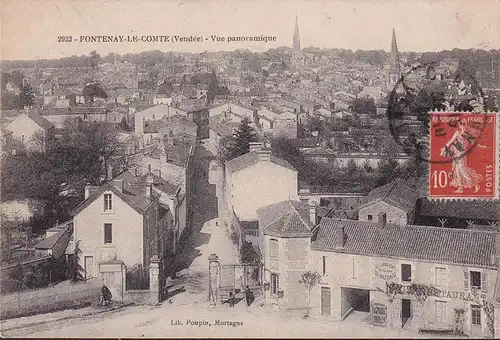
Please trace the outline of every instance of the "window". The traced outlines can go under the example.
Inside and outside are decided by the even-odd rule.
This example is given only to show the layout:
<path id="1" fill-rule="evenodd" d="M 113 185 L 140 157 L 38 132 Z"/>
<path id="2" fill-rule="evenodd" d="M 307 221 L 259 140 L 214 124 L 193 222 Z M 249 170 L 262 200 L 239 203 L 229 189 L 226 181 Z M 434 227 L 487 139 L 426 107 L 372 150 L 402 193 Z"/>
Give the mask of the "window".
<path id="1" fill-rule="evenodd" d="M 470 271 L 470 273 L 471 287 L 476 288 L 481 288 L 481 273 L 477 271 Z"/>
<path id="2" fill-rule="evenodd" d="M 104 226 L 104 243 L 107 244 L 111 244 L 112 242 L 112 224 L 110 223 L 105 223 Z"/>
<path id="3" fill-rule="evenodd" d="M 326 273 L 326 256 L 323 256 L 322 259 L 322 274 L 325 275 Z"/>
<path id="4" fill-rule="evenodd" d="M 411 274 L 412 270 L 411 269 L 411 265 L 407 264 L 401 264 L 401 280 L 405 282 L 411 282 Z"/>
<path id="5" fill-rule="evenodd" d="M 436 267 L 435 270 L 435 283 L 437 287 L 445 287 L 446 283 L 446 278 L 445 280 L 446 272 L 446 268 L 440 267 Z"/>
<path id="6" fill-rule="evenodd" d="M 270 242 L 270 257 L 273 258 L 277 258 L 279 255 L 279 245 L 277 240 L 273 239 L 271 239 Z"/>
<path id="7" fill-rule="evenodd" d="M 367 217 L 368 221 L 372 221 L 373 219 L 373 215 L 370 215 L 370 213 Z"/>
<path id="8" fill-rule="evenodd" d="M 279 278 L 278 274 L 271 274 L 271 294 L 276 295 L 277 295 L 279 288 Z"/>
<path id="9" fill-rule="evenodd" d="M 471 316 L 472 320 L 471 321 L 472 325 L 476 325 L 479 326 L 481 325 L 481 307 L 477 305 L 471 305 Z"/>
<path id="10" fill-rule="evenodd" d="M 447 324 L 446 315 L 447 310 L 446 301 L 442 301 L 436 300 L 435 303 L 435 322 L 438 324 Z"/>
<path id="11" fill-rule="evenodd" d="M 112 195 L 110 194 L 104 194 L 104 211 L 108 211 L 112 210 Z"/>

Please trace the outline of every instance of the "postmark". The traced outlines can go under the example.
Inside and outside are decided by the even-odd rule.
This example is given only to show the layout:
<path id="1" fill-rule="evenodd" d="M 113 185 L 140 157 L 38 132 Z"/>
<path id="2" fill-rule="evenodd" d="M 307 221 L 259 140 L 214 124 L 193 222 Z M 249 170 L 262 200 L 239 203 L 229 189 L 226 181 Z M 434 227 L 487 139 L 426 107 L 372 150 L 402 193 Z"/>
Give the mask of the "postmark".
<path id="1" fill-rule="evenodd" d="M 498 115 L 494 113 L 448 112 L 430 112 L 429 146 L 429 159 L 433 160 L 429 165 L 429 191 L 429 199 L 498 199 L 499 189 L 498 162 L 499 132 Z"/>
<path id="2" fill-rule="evenodd" d="M 466 70 L 459 70 L 462 78 L 467 78 L 467 83 L 462 80 L 452 79 L 443 79 L 437 76 L 434 70 L 438 62 L 417 64 L 401 76 L 390 93 L 387 114 L 391 134 L 395 141 L 402 147 L 403 151 L 414 156 L 419 162 L 434 163 L 451 162 L 451 158 L 446 160 L 433 158 L 429 146 L 429 129 L 431 121 L 430 113 L 438 110 L 451 112 L 466 111 L 479 115 L 484 114 L 485 110 L 485 97 L 482 89 L 473 76 Z M 476 144 L 471 144 L 468 149 L 474 148 Z M 478 133 L 482 133 L 479 128 Z"/>

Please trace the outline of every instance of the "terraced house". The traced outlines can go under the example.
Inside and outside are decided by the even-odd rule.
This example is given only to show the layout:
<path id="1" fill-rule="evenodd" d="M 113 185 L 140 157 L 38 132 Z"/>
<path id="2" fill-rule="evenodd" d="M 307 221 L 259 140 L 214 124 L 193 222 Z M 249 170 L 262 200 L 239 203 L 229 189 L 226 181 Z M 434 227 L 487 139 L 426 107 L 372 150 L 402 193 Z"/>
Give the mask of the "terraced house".
<path id="1" fill-rule="evenodd" d="M 307 291 L 300 279 L 302 273 L 310 271 L 319 273 L 321 280 L 311 291 L 311 313 L 335 320 L 350 318 L 362 320 L 385 327 L 396 327 L 414 330 L 447 330 L 474 336 L 500 336 L 500 278 L 498 271 L 500 260 L 500 234 L 496 232 L 464 229 L 456 229 L 388 223 L 386 212 L 379 212 L 374 221 L 347 220 L 324 217 L 317 225 L 314 212 L 306 203 L 285 201 L 259 209 L 259 228 L 263 235 L 259 246 L 264 259 L 267 285 L 266 302 L 281 310 L 302 310 L 307 308 Z"/>

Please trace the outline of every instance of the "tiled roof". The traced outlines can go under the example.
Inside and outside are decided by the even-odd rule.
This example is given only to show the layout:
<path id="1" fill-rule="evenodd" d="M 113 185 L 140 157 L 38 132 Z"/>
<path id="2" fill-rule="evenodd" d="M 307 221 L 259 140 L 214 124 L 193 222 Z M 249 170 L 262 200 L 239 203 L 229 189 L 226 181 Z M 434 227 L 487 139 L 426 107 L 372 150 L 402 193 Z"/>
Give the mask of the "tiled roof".
<path id="1" fill-rule="evenodd" d="M 412 210 L 415 206 L 418 196 L 415 190 L 399 179 L 390 183 L 373 189 L 367 196 L 364 203 L 358 209 L 368 206 L 377 202 L 383 201 L 399 208 L 407 212 Z"/>
<path id="2" fill-rule="evenodd" d="M 269 235 L 283 237 L 312 236 L 311 230 L 315 225 L 310 221 L 308 204 L 302 202 L 289 200 L 280 202 L 266 206 L 257 210 L 258 219 L 264 231 L 264 234 Z"/>
<path id="3" fill-rule="evenodd" d="M 228 171 L 235 172 L 256 164 L 259 162 L 259 156 L 257 152 L 249 152 L 245 154 L 231 160 L 226 163 L 226 168 L 227 166 Z M 276 164 L 291 170 L 298 171 L 285 160 L 279 158 L 271 155 L 270 159 L 272 163 Z"/>
<path id="4" fill-rule="evenodd" d="M 479 200 L 461 201 L 431 201 L 424 198 L 420 200 L 420 215 L 429 216 L 447 217 L 464 218 L 472 220 L 476 219 L 481 220 L 493 220 L 500 221 L 500 200 L 484 201 Z"/>
<path id="5" fill-rule="evenodd" d="M 178 166 L 182 167 L 186 167 L 186 163 L 189 157 L 191 148 L 193 144 L 188 141 L 184 141 L 179 139 L 175 139 L 174 144 L 164 144 L 163 148 L 165 150 L 167 157 L 167 162 L 172 163 Z M 157 142 L 148 152 L 145 152 L 145 155 L 159 160 L 162 152 L 161 147 L 161 143 Z"/>
<path id="6" fill-rule="evenodd" d="M 498 233 L 470 230 L 408 225 L 404 226 L 388 225 L 381 227 L 377 223 L 352 220 L 342 220 L 323 217 L 312 240 L 312 249 L 322 251 L 332 251 L 382 257 L 391 257 L 447 263 L 454 263 L 464 265 L 489 266 L 497 266 L 500 252 L 498 245 L 500 234 Z M 341 234 L 337 232 L 342 226 L 344 230 L 344 247 L 338 247 L 338 238 Z"/>
<path id="7" fill-rule="evenodd" d="M 62 230 L 53 235 L 49 237 L 44 239 L 35 245 L 36 250 L 37 249 L 51 249 L 59 240 L 64 234 L 67 230 Z"/>
<path id="8" fill-rule="evenodd" d="M 131 171 L 127 170 L 104 184 L 90 195 L 87 199 L 74 208 L 73 212 L 73 216 L 77 214 L 84 209 L 104 193 L 105 191 L 110 190 L 119 197 L 137 212 L 142 213 L 148 208 L 152 201 L 156 200 L 160 196 L 156 192 L 152 191 L 151 197 L 146 197 L 145 192 L 144 180 L 140 177 L 134 175 Z M 123 179 L 123 192 L 115 185 L 115 180 Z"/>
<path id="9" fill-rule="evenodd" d="M 41 114 L 46 115 L 60 115 L 93 114 L 106 114 L 106 108 L 102 107 L 69 107 L 67 108 L 45 108 L 41 110 L 40 111 Z"/>
<path id="10" fill-rule="evenodd" d="M 33 113 L 28 114 L 27 116 L 43 129 L 46 130 L 53 128 L 55 126 L 42 116 L 40 114 L 32 112 Z"/>
<path id="11" fill-rule="evenodd" d="M 151 176 L 153 180 L 153 186 L 164 193 L 171 195 L 175 195 L 177 192 L 179 188 L 178 186 L 167 181 L 154 174 L 146 174 L 141 177 L 143 181 L 147 180 L 148 176 Z"/>

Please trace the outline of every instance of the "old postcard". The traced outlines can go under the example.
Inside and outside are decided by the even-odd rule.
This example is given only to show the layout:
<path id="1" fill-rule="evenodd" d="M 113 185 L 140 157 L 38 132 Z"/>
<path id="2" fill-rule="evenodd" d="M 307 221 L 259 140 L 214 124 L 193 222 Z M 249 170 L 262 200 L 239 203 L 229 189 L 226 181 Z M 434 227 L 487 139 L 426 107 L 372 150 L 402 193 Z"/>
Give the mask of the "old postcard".
<path id="1" fill-rule="evenodd" d="M 500 338 L 500 1 L 361 0 L 261 1 L 3 0 L 1 14 L 1 197 L 0 332 L 5 337 L 173 337 L 442 338 L 459 337 Z"/>

